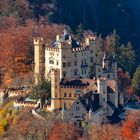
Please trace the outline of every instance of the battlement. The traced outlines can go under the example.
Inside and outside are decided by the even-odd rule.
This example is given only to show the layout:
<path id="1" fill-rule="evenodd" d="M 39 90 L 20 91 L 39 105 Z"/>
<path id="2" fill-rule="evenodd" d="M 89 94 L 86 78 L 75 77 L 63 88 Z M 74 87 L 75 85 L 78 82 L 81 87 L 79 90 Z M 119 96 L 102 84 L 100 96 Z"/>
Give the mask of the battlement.
<path id="1" fill-rule="evenodd" d="M 64 88 L 66 88 L 69 89 L 67 88 L 72 89 L 86 89 L 87 86 L 68 86 L 62 85 L 59 87 Z"/>
<path id="2" fill-rule="evenodd" d="M 46 46 L 46 50 L 56 52 L 60 52 L 60 49 L 58 48 L 53 48 L 52 46 L 48 46 L 47 48 Z"/>
<path id="3" fill-rule="evenodd" d="M 89 46 L 85 46 L 87 47 L 82 47 L 74 48 L 73 47 L 72 52 L 78 52 L 85 51 L 89 49 Z"/>
<path id="4" fill-rule="evenodd" d="M 43 43 L 43 38 L 37 37 L 35 38 L 34 39 L 34 44 L 36 45 L 40 45 L 38 44 Z"/>
<path id="5" fill-rule="evenodd" d="M 38 107 L 38 103 L 34 102 L 20 101 L 15 101 L 14 103 L 14 107 L 19 107 L 20 108 L 24 107 L 37 108 Z"/>

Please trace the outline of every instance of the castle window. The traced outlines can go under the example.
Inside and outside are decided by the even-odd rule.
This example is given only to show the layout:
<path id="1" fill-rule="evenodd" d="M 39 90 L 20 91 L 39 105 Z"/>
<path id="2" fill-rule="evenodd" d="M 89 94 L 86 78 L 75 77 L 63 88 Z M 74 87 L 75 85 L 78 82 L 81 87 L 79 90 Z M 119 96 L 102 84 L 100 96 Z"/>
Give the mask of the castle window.
<path id="1" fill-rule="evenodd" d="M 93 57 L 91 57 L 90 60 L 91 63 L 93 63 Z"/>
<path id="2" fill-rule="evenodd" d="M 59 62 L 57 60 L 56 64 L 59 65 Z"/>
<path id="3" fill-rule="evenodd" d="M 91 50 L 91 54 L 93 54 L 93 50 Z"/>
<path id="4" fill-rule="evenodd" d="M 111 95 L 107 94 L 107 99 L 110 100 L 110 96 Z"/>
<path id="5" fill-rule="evenodd" d="M 57 86 L 55 86 L 55 89 L 57 89 Z"/>
<path id="6" fill-rule="evenodd" d="M 69 93 L 69 97 L 71 97 L 71 93 Z"/>
<path id="7" fill-rule="evenodd" d="M 107 74 L 107 78 L 110 78 L 110 74 Z"/>
<path id="8" fill-rule="evenodd" d="M 66 77 L 66 71 L 63 71 L 63 77 Z"/>
<path id="9" fill-rule="evenodd" d="M 49 60 L 50 65 L 51 64 L 54 64 L 54 61 L 53 60 Z"/>
<path id="10" fill-rule="evenodd" d="M 66 62 L 63 62 L 63 67 L 66 67 Z"/>
<path id="11" fill-rule="evenodd" d="M 64 93 L 64 97 L 67 97 L 67 95 L 68 94 Z"/>

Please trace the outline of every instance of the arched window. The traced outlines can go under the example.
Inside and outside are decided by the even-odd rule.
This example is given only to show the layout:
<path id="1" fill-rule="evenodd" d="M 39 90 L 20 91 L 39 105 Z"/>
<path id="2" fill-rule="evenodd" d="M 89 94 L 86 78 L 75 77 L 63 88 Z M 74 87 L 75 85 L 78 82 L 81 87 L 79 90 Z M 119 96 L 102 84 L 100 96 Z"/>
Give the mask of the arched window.
<path id="1" fill-rule="evenodd" d="M 49 62 L 50 64 L 54 64 L 54 60 L 50 59 Z"/>

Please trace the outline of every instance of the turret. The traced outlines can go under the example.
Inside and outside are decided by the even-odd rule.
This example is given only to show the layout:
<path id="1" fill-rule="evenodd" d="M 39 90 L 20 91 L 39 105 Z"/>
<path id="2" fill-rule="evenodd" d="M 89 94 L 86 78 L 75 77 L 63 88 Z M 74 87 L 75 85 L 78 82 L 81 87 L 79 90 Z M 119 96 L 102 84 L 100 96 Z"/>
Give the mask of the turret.
<path id="1" fill-rule="evenodd" d="M 43 38 L 37 37 L 35 37 L 34 40 L 34 61 L 35 65 L 34 70 L 35 84 L 39 83 L 38 82 L 43 80 L 44 79 L 45 65 L 45 48 L 43 44 Z"/>
<path id="2" fill-rule="evenodd" d="M 107 53 L 105 51 L 102 62 L 103 69 L 108 70 L 110 65 L 110 60 L 107 56 Z"/>
<path id="3" fill-rule="evenodd" d="M 113 69 L 116 73 L 117 71 L 117 63 L 115 55 L 113 55 L 112 64 L 112 71 Z"/>
<path id="4" fill-rule="evenodd" d="M 60 70 L 58 69 L 52 69 L 51 72 L 51 110 L 61 109 L 62 108 L 61 106 L 60 97 L 61 99 L 60 88 Z"/>

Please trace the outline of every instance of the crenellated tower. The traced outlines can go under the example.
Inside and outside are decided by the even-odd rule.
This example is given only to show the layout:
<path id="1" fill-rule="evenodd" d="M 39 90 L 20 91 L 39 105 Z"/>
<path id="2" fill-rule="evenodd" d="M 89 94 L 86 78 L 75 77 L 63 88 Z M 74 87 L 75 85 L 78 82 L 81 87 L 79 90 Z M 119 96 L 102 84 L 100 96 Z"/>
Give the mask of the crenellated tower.
<path id="1" fill-rule="evenodd" d="M 34 64 L 35 62 L 34 70 L 35 84 L 38 84 L 38 82 L 43 80 L 44 79 L 45 65 L 45 47 L 43 42 L 43 38 L 37 37 L 35 37 L 34 40 Z"/>
<path id="2" fill-rule="evenodd" d="M 58 69 L 52 69 L 51 72 L 51 110 L 59 109 L 63 108 L 61 106 L 61 101 L 60 86 L 60 70 Z"/>
<path id="3" fill-rule="evenodd" d="M 97 89 L 98 93 L 102 94 L 102 99 L 100 101 L 100 105 L 103 105 L 104 109 L 104 113 L 108 112 L 107 111 L 107 79 L 105 78 L 100 78 L 98 79 L 97 80 Z"/>

